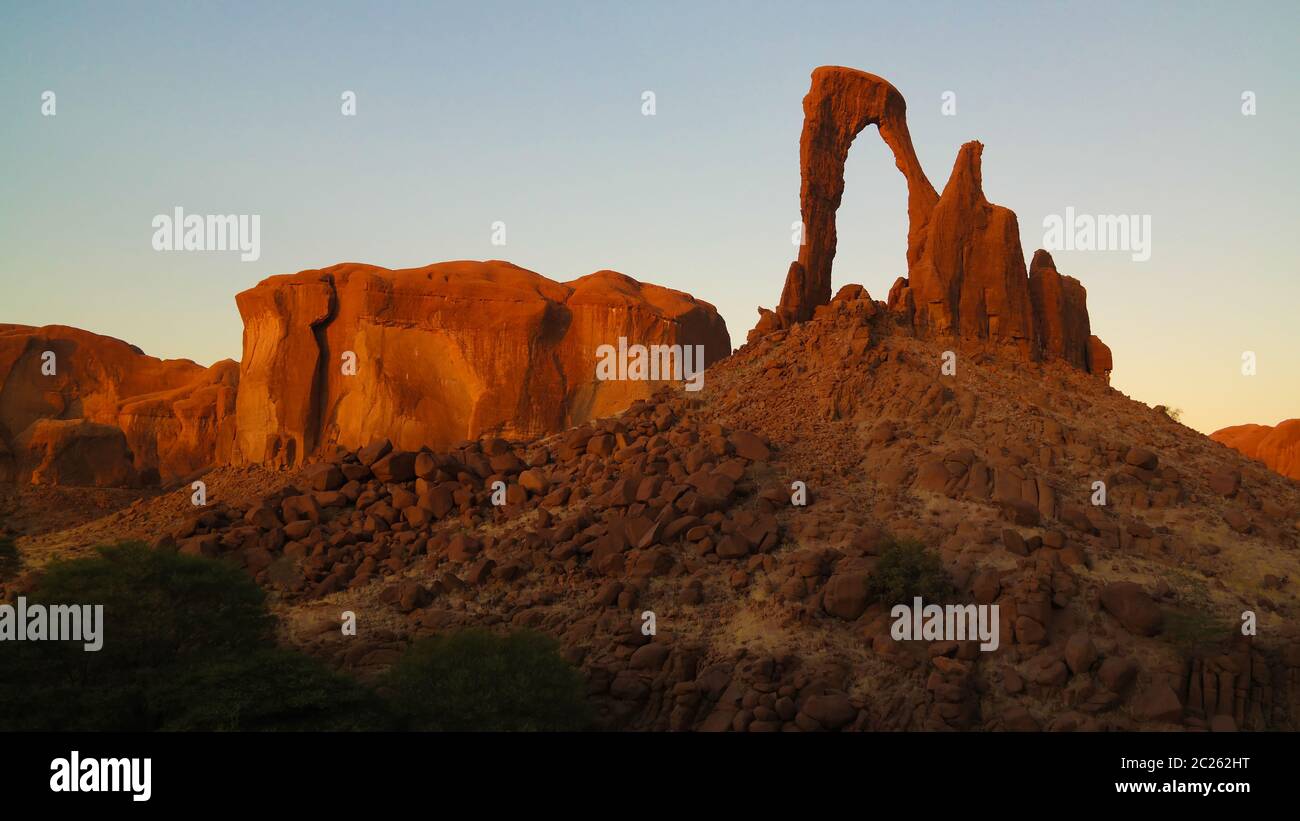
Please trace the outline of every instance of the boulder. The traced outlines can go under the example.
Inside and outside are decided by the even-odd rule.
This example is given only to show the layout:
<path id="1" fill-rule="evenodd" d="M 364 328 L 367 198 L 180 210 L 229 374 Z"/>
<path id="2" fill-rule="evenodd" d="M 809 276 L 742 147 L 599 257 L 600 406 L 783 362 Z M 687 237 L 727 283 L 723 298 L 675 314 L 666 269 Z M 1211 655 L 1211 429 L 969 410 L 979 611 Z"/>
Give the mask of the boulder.
<path id="1" fill-rule="evenodd" d="M 1141 721 L 1166 722 L 1176 722 L 1181 720 L 1183 707 L 1176 692 L 1165 681 L 1156 681 L 1133 697 L 1131 706 L 1134 717 Z"/>
<path id="2" fill-rule="evenodd" d="M 1146 470 L 1151 471 L 1155 470 L 1158 466 L 1159 462 L 1158 456 L 1148 449 L 1136 446 L 1132 446 L 1126 452 L 1124 458 L 1126 464 Z"/>
<path id="3" fill-rule="evenodd" d="M 1103 588 L 1100 599 L 1103 608 L 1118 620 L 1130 633 L 1143 636 L 1155 636 L 1163 630 L 1163 614 L 1152 597 L 1138 584 L 1131 582 L 1113 582 Z"/>
<path id="4" fill-rule="evenodd" d="M 28 427 L 15 443 L 19 480 L 36 484 L 111 487 L 131 486 L 137 483 L 137 475 L 125 435 L 120 428 L 79 419 L 65 420 L 39 419 Z"/>
<path id="5" fill-rule="evenodd" d="M 1089 634 L 1085 632 L 1079 632 L 1072 635 L 1067 641 L 1065 649 L 1065 660 L 1072 674 L 1078 675 L 1087 672 L 1098 657 L 1098 651 Z"/>
<path id="6" fill-rule="evenodd" d="M 851 621 L 859 618 L 866 609 L 868 602 L 868 574 L 864 572 L 842 572 L 831 576 L 826 584 L 823 596 L 823 606 L 827 612 L 839 618 Z"/>
<path id="7" fill-rule="evenodd" d="M 410 451 L 394 451 L 375 462 L 371 467 L 372 472 L 375 478 L 383 482 L 399 483 L 413 481 L 415 477 L 415 468 L 417 453 Z"/>
<path id="8" fill-rule="evenodd" d="M 821 726 L 828 730 L 837 730 L 853 721 L 856 717 L 858 712 L 846 695 L 842 694 L 829 693 L 809 697 L 803 707 L 802 713 L 813 719 Z"/>

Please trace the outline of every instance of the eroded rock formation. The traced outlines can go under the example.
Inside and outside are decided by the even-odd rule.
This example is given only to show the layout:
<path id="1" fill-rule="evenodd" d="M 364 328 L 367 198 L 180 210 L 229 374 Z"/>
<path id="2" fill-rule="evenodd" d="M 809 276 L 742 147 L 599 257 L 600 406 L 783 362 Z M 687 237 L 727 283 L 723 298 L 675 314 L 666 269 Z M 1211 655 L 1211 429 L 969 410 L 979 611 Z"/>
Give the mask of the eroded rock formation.
<path id="1" fill-rule="evenodd" d="M 79 419 L 60 420 L 43 418 L 35 421 L 16 439 L 16 449 L 22 456 L 23 478 L 33 484 L 89 486 L 98 487 L 125 487 L 139 484 L 141 478 L 133 463 L 133 455 L 122 430 L 118 427 Z"/>
<path id="2" fill-rule="evenodd" d="M 1046 251 L 1037 252 L 1034 269 L 1027 276 L 1016 215 L 1007 208 L 989 203 L 982 190 L 981 143 L 972 141 L 962 146 L 942 195 L 936 195 L 915 154 L 907 128 L 903 97 L 887 80 L 853 69 L 832 66 L 815 69 L 804 105 L 805 117 L 801 143 L 801 210 L 806 234 L 797 259 L 790 267 L 777 311 L 760 310 L 760 321 L 750 338 L 811 318 L 818 307 L 830 302 L 832 265 L 837 241 L 835 214 L 843 195 L 845 159 L 854 137 L 868 125 L 876 125 L 908 184 L 908 274 L 890 290 L 889 309 L 903 315 L 920 336 L 994 341 L 1015 346 L 1026 358 L 1058 357 L 1083 370 L 1103 375 L 1110 371 L 1110 350 L 1091 335 L 1086 306 L 1086 292 L 1077 280 L 1059 274 Z"/>
<path id="3" fill-rule="evenodd" d="M 1064 360 L 1078 368 L 1091 371 L 1091 328 L 1086 303 L 1086 290 L 1077 279 L 1059 273 L 1050 254 L 1042 249 L 1035 252 L 1029 271 L 1029 289 L 1034 311 L 1034 316 L 1044 354 Z M 1108 348 L 1105 364 L 1105 370 L 1110 370 Z"/>
<path id="4" fill-rule="evenodd" d="M 207 369 L 189 360 L 159 360 L 120 340 L 65 326 L 0 325 L 0 478 L 24 481 L 107 485 L 175 479 L 230 456 L 238 365 L 228 359 Z"/>
<path id="5" fill-rule="evenodd" d="M 1097 335 L 1091 335 L 1089 339 L 1089 372 L 1099 376 L 1109 382 L 1110 374 L 1113 368 L 1113 362 L 1110 348 Z"/>
<path id="6" fill-rule="evenodd" d="M 702 345 L 706 365 L 730 354 L 730 340 L 723 321 L 712 306 L 683 293 L 636 281 L 613 271 L 601 271 L 564 284 L 503 261 L 457 261 L 398 271 L 354 263 L 270 278 L 236 297 L 245 325 L 237 416 L 238 460 L 293 465 L 331 443 L 356 448 L 387 437 L 399 448 L 447 447 L 488 432 L 507 437 L 535 436 L 620 411 L 661 384 L 647 381 L 597 381 L 597 347 L 626 339 L 628 345 Z M 355 356 L 355 374 L 344 373 L 348 353 Z"/>
<path id="7" fill-rule="evenodd" d="M 820 67 L 812 73 L 812 85 L 803 102 L 805 117 L 800 143 L 801 181 L 801 215 L 805 233 L 797 262 L 791 267 L 777 314 L 788 323 L 810 319 L 815 308 L 828 302 L 831 296 L 831 269 L 837 242 L 835 217 L 844 189 L 844 168 L 850 146 L 856 135 L 869 125 L 877 125 L 881 137 L 893 152 L 897 166 L 907 181 L 910 225 L 908 251 L 909 267 L 923 251 L 923 227 L 938 198 L 921 167 L 907 130 L 904 98 L 890 83 L 874 75 L 842 67 Z"/>
<path id="8" fill-rule="evenodd" d="M 1261 462 L 1275 472 L 1293 479 L 1300 480 L 1300 419 L 1289 419 L 1274 426 L 1254 424 L 1247 424 L 1223 428 L 1211 434 L 1210 438 L 1236 450 L 1246 456 Z"/>
<path id="9" fill-rule="evenodd" d="M 952 335 L 967 339 L 992 339 L 1013 342 L 1028 354 L 1034 346 L 1035 326 L 1016 217 L 1009 209 L 990 204 L 983 194 L 981 167 L 982 144 L 970 141 L 961 147 L 949 180 L 924 227 L 925 242 L 919 258 L 909 265 L 909 285 L 915 306 L 913 326 L 925 336 Z"/>

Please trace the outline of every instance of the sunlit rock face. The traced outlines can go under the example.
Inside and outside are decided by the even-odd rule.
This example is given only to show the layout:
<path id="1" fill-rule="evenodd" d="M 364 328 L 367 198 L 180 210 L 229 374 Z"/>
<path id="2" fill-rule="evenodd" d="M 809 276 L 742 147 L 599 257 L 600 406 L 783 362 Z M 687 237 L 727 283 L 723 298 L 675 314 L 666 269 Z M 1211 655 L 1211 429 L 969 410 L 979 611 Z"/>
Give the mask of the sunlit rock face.
<path id="1" fill-rule="evenodd" d="M 624 339 L 630 344 L 702 345 L 706 365 L 730 354 L 730 340 L 723 321 L 712 306 L 683 293 L 637 281 L 616 272 L 601 271 L 564 284 L 503 261 L 455 261 L 399 271 L 351 263 L 270 278 L 236 297 L 245 326 L 237 414 L 237 460 L 292 465 L 332 444 L 357 448 L 386 437 L 399 448 L 446 447 L 488 433 L 513 438 L 536 436 L 620 411 L 663 382 L 596 379 L 597 348 Z"/>

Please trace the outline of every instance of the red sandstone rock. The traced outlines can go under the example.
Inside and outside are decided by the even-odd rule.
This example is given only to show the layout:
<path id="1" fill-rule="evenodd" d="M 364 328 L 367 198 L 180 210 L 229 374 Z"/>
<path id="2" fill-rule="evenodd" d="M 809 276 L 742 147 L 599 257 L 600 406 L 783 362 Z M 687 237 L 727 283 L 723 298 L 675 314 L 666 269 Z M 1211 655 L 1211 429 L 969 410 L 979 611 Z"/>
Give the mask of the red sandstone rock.
<path id="1" fill-rule="evenodd" d="M 1040 248 L 1034 255 L 1029 272 L 1029 284 L 1035 319 L 1044 354 L 1061 359 L 1080 369 L 1089 370 L 1089 359 L 1091 334 L 1086 302 L 1086 290 L 1077 279 L 1059 274 L 1050 253 Z"/>
<path id="2" fill-rule="evenodd" d="M 238 460 L 294 465 L 327 444 L 336 443 L 355 448 L 387 436 L 398 449 L 441 448 L 488 433 L 515 438 L 544 434 L 621 410 L 662 384 L 648 381 L 597 381 L 597 347 L 626 338 L 629 345 L 703 345 L 705 365 L 729 355 L 731 339 L 714 307 L 684 294 L 604 270 L 563 284 L 506 262 L 459 261 L 399 271 L 352 263 L 270 278 L 236 297 L 246 327 L 237 418 Z M 344 354 L 355 353 L 356 375 L 343 374 Z"/>
<path id="3" fill-rule="evenodd" d="M 893 286 L 887 303 L 923 336 L 994 341 L 1013 345 L 1027 358 L 1054 357 L 1104 377 L 1111 369 L 1109 349 L 1090 333 L 1084 288 L 1075 279 L 1059 275 L 1045 251 L 1035 256 L 1035 271 L 1027 276 L 1016 217 L 1009 209 L 988 203 L 982 189 L 980 142 L 963 144 L 942 195 L 937 195 L 916 158 L 907 129 L 903 97 L 892 85 L 879 77 L 843 67 L 820 67 L 813 72 L 811 88 L 804 100 L 805 122 L 801 139 L 801 211 L 805 232 L 797 261 L 791 264 L 775 316 L 760 310 L 760 322 L 748 337 L 750 342 L 773 330 L 813 318 L 817 308 L 830 302 L 831 268 L 837 241 L 835 213 L 842 199 L 844 162 L 854 137 L 869 124 L 877 125 L 909 187 L 908 275 Z"/>
<path id="4" fill-rule="evenodd" d="M 1300 419 L 1289 419 L 1274 426 L 1251 424 L 1226 427 L 1210 434 L 1210 438 L 1236 450 L 1248 457 L 1262 462 L 1275 472 L 1293 479 L 1300 480 Z"/>
<path id="5" fill-rule="evenodd" d="M 1016 216 L 1009 209 L 989 204 L 982 191 L 981 159 L 982 145 L 973 141 L 962 146 L 947 185 L 934 208 L 926 228 L 927 237 L 922 256 L 909 269 L 909 282 L 916 308 L 914 326 L 924 335 L 960 336 L 965 339 L 991 339 L 1015 342 L 1026 355 L 1034 352 L 1035 329 Z"/>
<path id="6" fill-rule="evenodd" d="M 1163 630 L 1163 615 L 1158 606 L 1148 593 L 1139 584 L 1122 581 L 1108 584 L 1103 589 L 1100 595 L 1100 602 L 1103 608 L 1117 619 L 1131 634 L 1143 636 L 1154 636 Z"/>
<path id="7" fill-rule="evenodd" d="M 811 87 L 803 102 L 805 117 L 800 143 L 801 181 L 801 213 L 804 231 L 798 262 L 790 268 L 778 313 L 788 321 L 806 321 L 816 307 L 830 301 L 831 267 L 836 248 L 835 213 L 840 204 L 844 188 L 844 167 L 850 145 L 857 134 L 869 125 L 877 125 L 880 135 L 893 152 L 897 166 L 907 180 L 910 221 L 908 256 L 909 266 L 921 256 L 923 237 L 921 228 L 938 198 L 922 169 L 911 142 L 906 123 L 904 97 L 887 81 L 870 74 L 845 67 L 825 66 L 813 71 Z"/>
<path id="8" fill-rule="evenodd" d="M 1089 371 L 1109 381 L 1109 377 L 1113 367 L 1112 357 L 1110 348 L 1096 336 L 1092 335 L 1089 339 Z"/>
<path id="9" fill-rule="evenodd" d="M 384 439 L 357 450 L 339 448 L 268 495 L 215 484 L 219 507 L 188 515 L 182 526 L 165 528 L 168 548 L 233 561 L 292 607 L 320 608 L 319 597 L 377 582 L 379 599 L 413 630 L 449 630 L 476 623 L 544 628 L 561 640 L 611 729 L 768 731 L 954 729 L 1146 729 L 1187 718 L 1186 728 L 1294 729 L 1298 713 L 1281 688 L 1300 668 L 1300 644 L 1270 631 L 1249 644 L 1245 659 L 1225 645 L 1200 651 L 1183 667 L 1163 663 L 1169 643 L 1158 638 L 1161 602 L 1179 602 L 1161 568 L 1191 566 L 1230 582 L 1234 564 L 1296 550 L 1300 537 L 1276 512 L 1296 511 L 1300 488 L 1182 426 L 1153 424 L 1153 409 L 1092 384 L 1083 372 L 1042 375 L 1001 357 L 971 357 L 963 385 L 916 372 L 944 348 L 885 322 L 865 329 L 856 313 L 867 300 L 851 286 L 816 319 L 719 364 L 701 401 L 669 389 L 609 417 L 524 445 L 488 436 L 439 452 L 405 450 Z M 1012 656 L 983 656 L 973 641 L 907 645 L 890 639 L 888 608 L 869 602 L 866 585 L 891 541 L 915 538 L 943 560 L 955 589 L 1001 609 L 1000 638 Z M 174 493 L 100 522 L 113 533 L 176 514 Z M 1247 526 L 1220 550 L 1201 551 L 1199 532 L 1240 511 Z M 346 666 L 375 654 L 373 647 L 307 639 L 312 653 Z M 1291 606 L 1293 582 L 1267 574 L 1251 591 L 1266 607 Z M 767 644 L 723 657 L 706 648 L 764 626 Z M 1114 510 L 1095 510 L 1083 503 L 1089 480 L 1109 476 Z M 676 614 L 656 639 L 641 634 L 639 616 L 669 603 Z M 787 479 L 797 475 L 819 490 L 793 506 Z M 486 485 L 493 474 L 505 478 L 508 505 L 493 506 Z M 998 550 L 998 510 L 1021 524 L 1001 534 L 1014 559 Z M 979 693 L 1000 685 L 1002 706 L 990 712 L 978 706 Z M 1125 581 L 1139 555 L 1151 592 Z M 918 485 L 931 482 L 940 491 L 915 498 Z M 970 407 L 998 424 L 976 425 Z M 936 437 L 936 419 L 957 437 Z"/>
<path id="10" fill-rule="evenodd" d="M 233 415 L 239 367 L 228 359 L 207 369 L 189 360 L 159 360 L 120 340 L 65 326 L 32 327 L 0 324 L 0 439 L 13 453 L 7 467 L 0 450 L 0 474 L 17 478 L 95 475 L 101 482 L 107 474 L 41 470 L 32 475 L 42 458 L 14 447 L 14 442 L 40 420 L 83 420 L 120 429 L 134 458 L 133 469 L 146 478 L 160 473 L 162 480 L 171 480 L 227 458 L 234 440 Z M 64 444 L 76 430 L 103 444 L 106 432 L 70 427 L 56 438 Z M 46 350 L 54 354 L 55 373 L 47 376 L 42 370 Z"/>
<path id="11" fill-rule="evenodd" d="M 104 487 L 120 487 L 134 485 L 137 480 L 132 455 L 122 430 L 114 426 L 95 423 L 80 419 L 64 420 L 40 419 L 28 427 L 15 443 L 20 463 L 25 465 L 19 479 L 36 484 L 53 484 Z"/>

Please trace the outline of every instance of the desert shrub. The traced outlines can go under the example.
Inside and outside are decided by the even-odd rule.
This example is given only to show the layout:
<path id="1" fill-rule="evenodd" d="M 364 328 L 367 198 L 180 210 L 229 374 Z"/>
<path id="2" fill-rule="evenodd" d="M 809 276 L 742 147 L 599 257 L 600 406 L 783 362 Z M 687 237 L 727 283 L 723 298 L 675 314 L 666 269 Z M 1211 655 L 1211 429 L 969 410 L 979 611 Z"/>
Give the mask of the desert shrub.
<path id="1" fill-rule="evenodd" d="M 1225 642 L 1233 633 L 1234 627 L 1233 623 L 1205 610 L 1195 607 L 1186 607 L 1165 610 L 1164 618 L 1163 638 L 1178 647 L 1187 654 L 1208 650 Z"/>
<path id="2" fill-rule="evenodd" d="M 52 563 L 27 597 L 29 604 L 103 604 L 102 649 L 87 653 L 80 642 L 7 642 L 3 645 L 5 674 L 0 679 L 0 730 L 99 730 L 144 731 L 166 729 L 215 730 L 320 729 L 373 725 L 381 721 L 378 704 L 365 690 L 307 657 L 274 646 L 273 627 L 261 590 L 240 569 L 219 561 L 150 550 L 139 543 L 100 548 L 97 556 Z"/>
<path id="3" fill-rule="evenodd" d="M 939 558 L 918 543 L 909 541 L 898 541 L 885 547 L 875 568 L 868 579 L 868 596 L 887 606 L 898 604 L 911 604 L 914 597 L 919 596 L 927 603 L 944 603 L 954 595 L 953 585 Z"/>
<path id="4" fill-rule="evenodd" d="M 51 562 L 29 600 L 52 603 L 104 604 L 105 649 L 88 656 L 121 664 L 148 665 L 156 662 L 171 663 L 175 656 L 255 648 L 271 641 L 274 621 L 266 609 L 264 592 L 242 571 L 230 563 L 154 550 L 140 543 L 126 543 L 98 549 L 96 557 Z"/>
<path id="5" fill-rule="evenodd" d="M 442 731 L 555 731 L 583 729 L 590 721 L 581 675 L 559 655 L 557 642 L 539 634 L 525 631 L 500 636 L 481 629 L 470 629 L 420 640 L 408 649 L 390 673 L 386 685 L 394 715 L 404 729 Z"/>
<path id="6" fill-rule="evenodd" d="M 147 691 L 147 703 L 160 731 L 350 731 L 386 729 L 390 726 L 381 701 L 371 691 L 351 679 L 331 672 L 316 660 L 295 651 L 263 647 L 250 653 L 222 654 L 196 659 L 169 672 L 168 676 Z"/>

